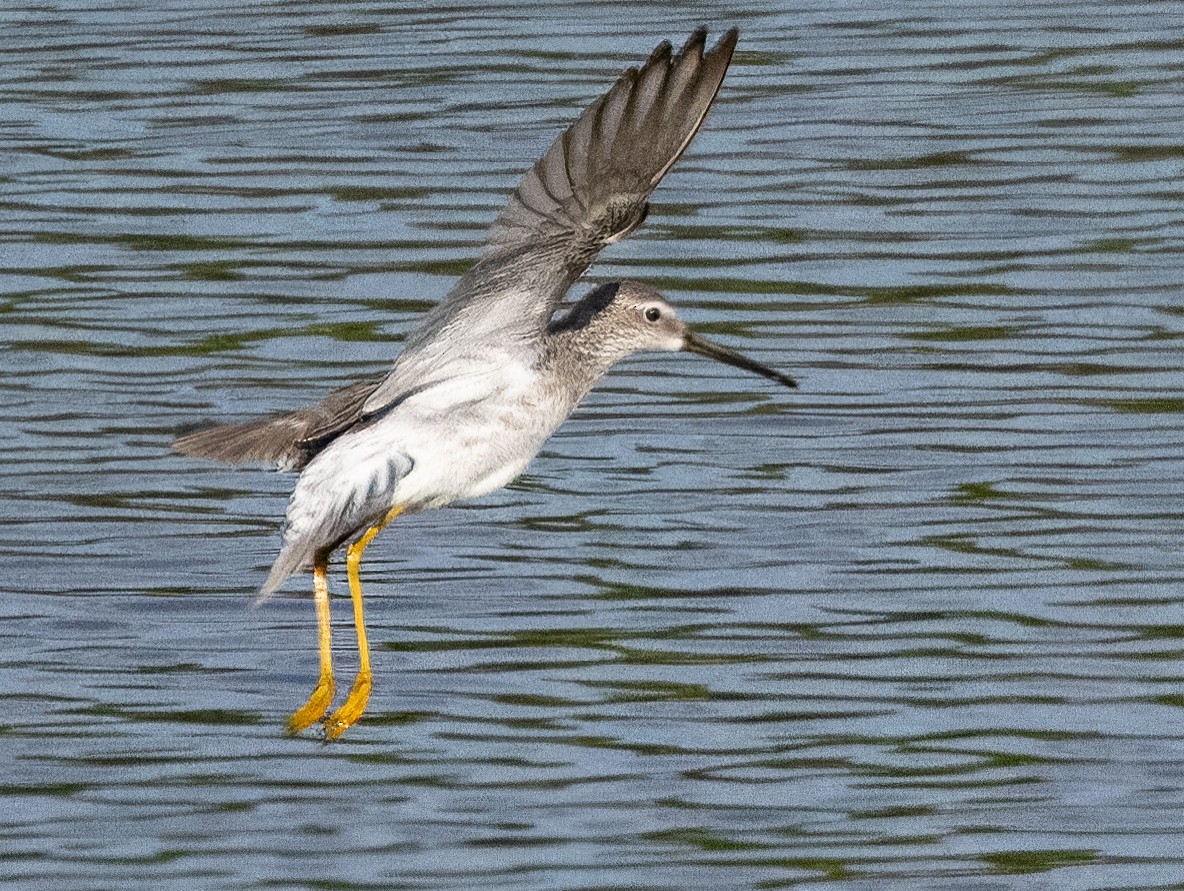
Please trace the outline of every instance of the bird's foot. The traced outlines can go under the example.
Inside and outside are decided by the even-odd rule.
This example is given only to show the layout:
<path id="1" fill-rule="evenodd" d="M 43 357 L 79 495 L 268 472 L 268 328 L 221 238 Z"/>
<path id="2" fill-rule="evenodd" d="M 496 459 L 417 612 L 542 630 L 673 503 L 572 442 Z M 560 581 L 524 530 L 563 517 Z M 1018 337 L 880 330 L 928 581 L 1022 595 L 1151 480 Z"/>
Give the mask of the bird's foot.
<path id="1" fill-rule="evenodd" d="M 334 678 L 330 675 L 322 675 L 316 687 L 305 704 L 291 715 L 287 723 L 287 731 L 291 734 L 298 734 L 323 718 L 328 711 L 334 697 L 336 689 Z"/>
<path id="2" fill-rule="evenodd" d="M 341 706 L 323 721 L 326 741 L 340 738 L 348 728 L 360 719 L 366 708 L 372 688 L 372 679 L 370 671 L 363 671 L 358 674 L 347 698 Z"/>

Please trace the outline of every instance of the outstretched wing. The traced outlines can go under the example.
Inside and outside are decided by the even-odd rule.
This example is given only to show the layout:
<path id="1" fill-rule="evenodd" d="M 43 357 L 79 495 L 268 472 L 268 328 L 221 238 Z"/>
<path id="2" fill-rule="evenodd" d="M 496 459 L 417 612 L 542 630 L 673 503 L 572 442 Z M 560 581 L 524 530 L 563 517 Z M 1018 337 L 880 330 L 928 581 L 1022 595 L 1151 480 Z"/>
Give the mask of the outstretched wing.
<path id="1" fill-rule="evenodd" d="M 483 255 L 410 336 L 389 375 L 341 388 L 310 408 L 273 418 L 208 428 L 177 437 L 172 448 L 183 454 L 232 462 L 261 461 L 299 470 L 326 444 L 363 418 L 382 411 L 411 392 L 423 391 L 460 374 L 481 375 L 483 362 L 497 363 L 507 342 L 537 340 L 567 292 L 605 245 L 624 238 L 645 219 L 648 198 L 700 129 L 728 69 L 739 33 L 731 28 L 710 51 L 705 51 L 706 29 L 699 28 L 676 55 L 668 41 L 659 45 L 641 67 L 625 70 L 610 90 L 587 108 L 525 175 L 491 228 Z"/>
<path id="2" fill-rule="evenodd" d="M 563 260 L 563 273 L 578 277 L 604 246 L 625 237 L 644 220 L 648 198 L 690 143 L 704 121 L 729 65 L 739 32 L 731 28 L 711 51 L 705 53 L 706 28 L 694 32 L 677 56 L 667 41 L 659 45 L 640 69 L 628 68 L 605 95 L 588 107 L 523 178 L 491 228 L 485 254 L 533 252 L 537 245 L 555 245 L 559 250 L 546 252 Z"/>
<path id="3" fill-rule="evenodd" d="M 587 108 L 527 172 L 492 225 L 483 255 L 410 337 L 389 376 L 366 401 L 364 413 L 374 413 L 440 374 L 455 356 L 464 355 L 463 365 L 492 346 L 539 338 L 566 293 L 606 245 L 624 238 L 645 219 L 650 195 L 698 132 L 726 74 L 739 34 L 734 27 L 709 51 L 705 51 L 706 29 L 697 29 L 677 55 L 668 41 L 659 44 L 642 67 L 624 70 L 612 88 Z"/>

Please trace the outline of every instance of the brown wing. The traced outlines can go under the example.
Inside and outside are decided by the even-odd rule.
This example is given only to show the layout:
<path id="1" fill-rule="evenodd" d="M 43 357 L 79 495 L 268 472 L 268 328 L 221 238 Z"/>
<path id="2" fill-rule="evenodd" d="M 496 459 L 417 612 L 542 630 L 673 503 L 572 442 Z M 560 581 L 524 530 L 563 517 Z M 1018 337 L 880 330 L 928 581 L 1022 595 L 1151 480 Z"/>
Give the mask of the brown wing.
<path id="1" fill-rule="evenodd" d="M 235 463 L 255 462 L 276 464 L 283 469 L 300 469 L 325 445 L 360 419 L 364 403 L 383 378 L 373 378 L 358 382 L 334 391 L 316 405 L 292 413 L 235 424 L 217 425 L 181 435 L 174 440 L 172 449 L 180 454 Z"/>

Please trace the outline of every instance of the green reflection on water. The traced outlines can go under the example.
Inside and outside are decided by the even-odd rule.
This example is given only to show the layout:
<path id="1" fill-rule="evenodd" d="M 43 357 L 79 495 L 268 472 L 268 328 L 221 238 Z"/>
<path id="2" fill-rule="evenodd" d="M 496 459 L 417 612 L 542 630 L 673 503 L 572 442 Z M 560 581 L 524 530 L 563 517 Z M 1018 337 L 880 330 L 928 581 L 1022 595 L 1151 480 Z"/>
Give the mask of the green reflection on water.
<path id="1" fill-rule="evenodd" d="M 968 165 L 977 163 L 971 155 L 964 151 L 943 151 L 913 157 L 899 158 L 853 159 L 843 162 L 848 169 L 873 171 L 884 170 L 911 170 L 951 166 Z"/>
<path id="2" fill-rule="evenodd" d="M 428 190 L 408 187 L 389 187 L 354 185 L 332 187 L 328 190 L 334 199 L 344 202 L 385 201 L 404 200 L 424 197 L 429 194 Z"/>
<path id="3" fill-rule="evenodd" d="M 647 833 L 641 837 L 651 841 L 694 847 L 700 850 L 712 852 L 723 851 L 738 851 L 767 849 L 770 845 L 762 843 L 748 842 L 722 836 L 704 827 L 680 827 Z"/>
<path id="4" fill-rule="evenodd" d="M 118 718 L 134 722 L 154 721 L 176 723 L 227 726 L 247 726 L 261 724 L 261 717 L 258 713 L 220 709 L 190 709 L 186 710 L 144 709 L 135 709 L 115 705 L 97 704 L 76 710 L 79 715 Z"/>
<path id="5" fill-rule="evenodd" d="M 994 483 L 988 482 L 969 482 L 958 484 L 955 493 L 950 496 L 951 503 L 958 505 L 979 505 L 994 500 L 1014 497 L 997 489 Z"/>
<path id="6" fill-rule="evenodd" d="M 206 261 L 186 264 L 179 268 L 185 277 L 197 281 L 238 281 L 246 277 L 236 266 L 238 265 L 230 261 Z"/>
<path id="7" fill-rule="evenodd" d="M 1094 401 L 1090 403 L 1122 413 L 1143 414 L 1175 414 L 1184 413 L 1184 398 L 1170 397 L 1151 397 L 1147 398 L 1138 398 Z"/>
<path id="8" fill-rule="evenodd" d="M 1015 330 L 1006 326 L 953 326 L 929 331 L 915 332 L 909 336 L 915 340 L 929 342 L 961 342 L 1005 339 L 1011 337 L 1015 334 Z"/>
<path id="9" fill-rule="evenodd" d="M 1061 867 L 1094 863 L 1098 858 L 1097 851 L 1085 849 L 1080 850 L 1065 849 L 1061 850 L 1041 850 L 996 852 L 979 855 L 981 860 L 985 861 L 996 874 L 1017 875 L 1047 872 Z"/>

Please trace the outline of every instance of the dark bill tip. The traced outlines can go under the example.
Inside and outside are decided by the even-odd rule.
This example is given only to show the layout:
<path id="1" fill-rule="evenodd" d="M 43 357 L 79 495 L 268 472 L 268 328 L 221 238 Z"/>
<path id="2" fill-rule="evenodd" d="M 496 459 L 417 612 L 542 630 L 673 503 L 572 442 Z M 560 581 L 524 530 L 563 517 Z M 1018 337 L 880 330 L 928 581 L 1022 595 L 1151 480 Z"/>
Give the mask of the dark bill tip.
<path id="1" fill-rule="evenodd" d="M 683 349 L 760 375 L 790 388 L 797 388 L 797 382 L 791 377 L 691 332 L 685 332 Z"/>

